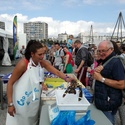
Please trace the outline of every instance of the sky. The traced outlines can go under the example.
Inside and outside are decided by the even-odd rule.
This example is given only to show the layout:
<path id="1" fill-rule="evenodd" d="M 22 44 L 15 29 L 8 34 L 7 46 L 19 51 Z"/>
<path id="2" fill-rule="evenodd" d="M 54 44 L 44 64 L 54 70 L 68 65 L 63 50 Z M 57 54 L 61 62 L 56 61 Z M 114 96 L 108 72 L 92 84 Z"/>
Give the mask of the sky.
<path id="1" fill-rule="evenodd" d="M 39 21 L 48 23 L 48 33 L 49 37 L 56 37 L 61 33 L 74 34 L 72 35 L 76 36 L 81 32 L 90 32 L 90 28 L 92 24 L 93 28 L 93 32 L 104 33 L 111 33 L 111 35 L 113 31 L 120 12 L 122 12 L 123 19 L 125 16 L 125 0 L 0 0 L 0 21 L 6 22 L 5 23 L 5 29 L 10 32 L 12 33 L 13 25 L 13 19 L 15 15 L 17 15 L 18 29 L 17 28 L 18 33 L 23 33 L 23 23 L 33 22 L 35 21 Z"/>

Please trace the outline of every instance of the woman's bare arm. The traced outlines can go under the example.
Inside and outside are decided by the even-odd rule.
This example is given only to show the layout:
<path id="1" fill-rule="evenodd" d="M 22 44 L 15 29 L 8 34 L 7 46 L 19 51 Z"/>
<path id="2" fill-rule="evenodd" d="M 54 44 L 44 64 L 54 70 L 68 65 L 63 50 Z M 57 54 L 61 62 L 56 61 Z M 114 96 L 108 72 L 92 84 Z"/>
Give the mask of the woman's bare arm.
<path id="1" fill-rule="evenodd" d="M 25 59 L 23 59 L 19 61 L 14 69 L 10 78 L 7 85 L 7 93 L 8 103 L 11 103 L 12 101 L 13 86 L 13 85 L 21 76 L 26 70 L 27 66 L 25 61 L 23 60 Z"/>

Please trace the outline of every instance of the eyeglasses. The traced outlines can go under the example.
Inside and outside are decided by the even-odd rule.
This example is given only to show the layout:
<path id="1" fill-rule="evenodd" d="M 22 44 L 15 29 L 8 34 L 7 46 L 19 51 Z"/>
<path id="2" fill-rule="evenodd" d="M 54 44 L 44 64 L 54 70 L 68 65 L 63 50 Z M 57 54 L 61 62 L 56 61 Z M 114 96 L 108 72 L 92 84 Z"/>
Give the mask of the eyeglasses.
<path id="1" fill-rule="evenodd" d="M 98 53 L 105 53 L 109 51 L 109 49 L 112 49 L 110 48 L 106 49 L 108 50 L 97 50 Z"/>

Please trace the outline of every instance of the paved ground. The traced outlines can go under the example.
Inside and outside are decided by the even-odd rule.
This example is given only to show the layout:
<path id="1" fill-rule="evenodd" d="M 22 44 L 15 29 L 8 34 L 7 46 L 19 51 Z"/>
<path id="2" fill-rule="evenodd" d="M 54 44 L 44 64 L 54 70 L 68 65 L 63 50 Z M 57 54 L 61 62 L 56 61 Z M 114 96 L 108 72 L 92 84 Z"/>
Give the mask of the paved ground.
<path id="1" fill-rule="evenodd" d="M 15 60 L 17 61 L 12 61 L 12 66 L 2 66 L 1 64 L 1 60 L 0 63 L 0 74 L 7 74 L 12 72 L 15 66 L 15 64 L 20 60 Z M 7 108 L 7 104 L 5 100 L 4 106 L 4 110 L 1 110 L 1 105 L 0 108 L 0 125 L 5 125 L 6 118 Z M 4 94 L 5 96 L 6 90 L 6 84 L 3 85 Z"/>
<path id="2" fill-rule="evenodd" d="M 16 63 L 20 60 L 19 59 L 15 61 L 12 61 L 12 66 L 2 66 L 1 64 L 1 60 L 0 63 L 0 74 L 7 74 L 13 71 L 14 68 Z"/>

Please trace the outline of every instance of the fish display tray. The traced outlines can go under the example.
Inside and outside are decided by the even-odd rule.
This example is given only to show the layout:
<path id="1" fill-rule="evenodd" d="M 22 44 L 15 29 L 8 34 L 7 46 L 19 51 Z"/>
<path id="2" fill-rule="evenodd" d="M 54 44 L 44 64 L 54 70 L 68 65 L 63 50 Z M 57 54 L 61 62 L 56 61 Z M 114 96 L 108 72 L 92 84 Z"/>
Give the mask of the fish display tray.
<path id="1" fill-rule="evenodd" d="M 55 92 L 56 98 L 56 102 L 58 107 L 60 111 L 63 110 L 73 110 L 78 111 L 76 110 L 86 111 L 88 107 L 90 104 L 87 99 L 86 99 L 84 95 L 83 96 L 80 102 L 79 100 L 78 102 L 79 92 L 80 91 L 76 90 L 76 94 L 68 94 L 68 92 L 64 98 L 63 95 L 65 91 L 66 90 L 56 90 Z"/>

